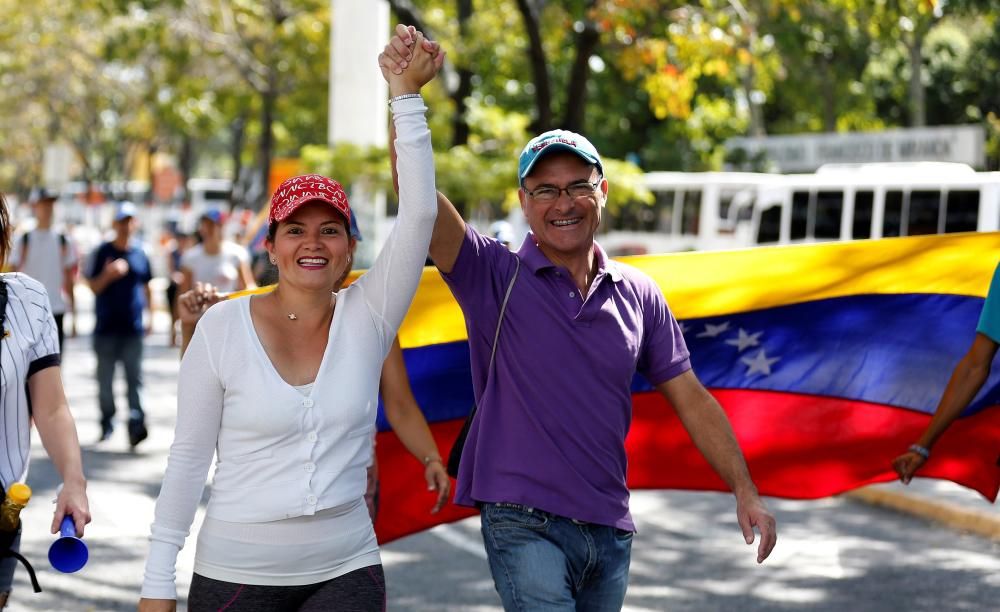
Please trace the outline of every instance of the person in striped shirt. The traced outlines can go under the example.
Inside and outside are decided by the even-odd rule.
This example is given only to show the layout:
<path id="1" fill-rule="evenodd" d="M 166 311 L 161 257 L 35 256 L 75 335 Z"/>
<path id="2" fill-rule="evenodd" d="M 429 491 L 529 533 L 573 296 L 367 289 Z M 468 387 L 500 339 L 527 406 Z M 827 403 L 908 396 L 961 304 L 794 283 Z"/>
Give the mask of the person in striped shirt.
<path id="1" fill-rule="evenodd" d="M 63 482 L 57 498 L 50 532 L 56 533 L 64 516 L 72 516 L 78 536 L 82 536 L 86 525 L 91 519 L 79 443 L 74 420 L 68 406 L 62 383 L 57 329 L 46 290 L 40 282 L 22 273 L 0 273 L 0 303 L 4 303 L 2 328 L 0 332 L 0 449 L 0 482 L 5 492 L 11 484 L 26 480 L 30 450 L 30 427 L 33 420 L 45 448 Z M 0 194 L 0 270 L 5 263 L 11 247 L 9 217 L 6 203 Z M 13 557 L 0 558 L 0 609 L 5 606 L 11 589 L 16 561 Z M 10 547 L 17 551 L 20 539 L 19 533 Z"/>

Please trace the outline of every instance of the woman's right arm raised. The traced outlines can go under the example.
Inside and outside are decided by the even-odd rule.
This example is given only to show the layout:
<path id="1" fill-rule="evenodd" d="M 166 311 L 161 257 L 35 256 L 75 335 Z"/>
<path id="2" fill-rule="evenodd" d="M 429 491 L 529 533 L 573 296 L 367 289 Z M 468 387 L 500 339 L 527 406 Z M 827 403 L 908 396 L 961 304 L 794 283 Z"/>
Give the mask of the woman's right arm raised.
<path id="1" fill-rule="evenodd" d="M 438 269 L 445 273 L 450 272 L 459 253 L 466 231 L 465 223 L 458 211 L 443 193 L 437 192 L 438 212 L 429 249 L 429 255 Z M 395 33 L 378 59 L 384 75 L 388 81 L 390 75 L 402 75 L 409 66 L 417 46 L 418 32 L 411 26 L 397 25 Z M 390 124 L 389 148 L 394 190 L 399 193 L 396 151 L 394 145 L 396 136 L 394 124 Z M 420 48 L 435 57 L 438 66 L 443 63 L 444 53 L 437 42 L 426 40 L 420 37 Z"/>

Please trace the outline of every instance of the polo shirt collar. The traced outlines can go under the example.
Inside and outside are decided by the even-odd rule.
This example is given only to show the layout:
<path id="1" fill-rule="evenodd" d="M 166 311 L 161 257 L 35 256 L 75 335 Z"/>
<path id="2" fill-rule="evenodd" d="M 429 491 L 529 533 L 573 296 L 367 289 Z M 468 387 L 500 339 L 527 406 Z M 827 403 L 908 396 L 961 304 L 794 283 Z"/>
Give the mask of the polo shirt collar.
<path id="1" fill-rule="evenodd" d="M 554 268 L 555 264 L 550 261 L 539 248 L 532 233 L 528 232 L 527 236 L 518 252 L 519 257 L 532 273 L 536 274 L 541 270 L 547 268 Z M 597 273 L 596 278 L 600 278 L 606 274 L 610 277 L 613 282 L 620 282 L 624 278 L 617 263 L 609 258 L 601 246 L 595 242 L 595 256 L 597 263 Z"/>

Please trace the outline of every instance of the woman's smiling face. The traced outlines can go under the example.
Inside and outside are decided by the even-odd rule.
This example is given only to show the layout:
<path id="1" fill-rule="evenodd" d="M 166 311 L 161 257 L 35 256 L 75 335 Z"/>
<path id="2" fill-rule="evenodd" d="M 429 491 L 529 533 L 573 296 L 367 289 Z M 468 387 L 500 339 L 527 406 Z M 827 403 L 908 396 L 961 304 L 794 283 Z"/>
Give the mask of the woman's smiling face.
<path id="1" fill-rule="evenodd" d="M 268 241 L 267 248 L 272 257 L 277 259 L 277 265 L 281 282 L 289 282 L 308 288 L 328 288 L 333 291 L 348 267 L 355 242 L 350 236 L 348 221 L 330 205 L 320 200 L 303 204 L 286 219 L 278 224 L 273 241 Z"/>

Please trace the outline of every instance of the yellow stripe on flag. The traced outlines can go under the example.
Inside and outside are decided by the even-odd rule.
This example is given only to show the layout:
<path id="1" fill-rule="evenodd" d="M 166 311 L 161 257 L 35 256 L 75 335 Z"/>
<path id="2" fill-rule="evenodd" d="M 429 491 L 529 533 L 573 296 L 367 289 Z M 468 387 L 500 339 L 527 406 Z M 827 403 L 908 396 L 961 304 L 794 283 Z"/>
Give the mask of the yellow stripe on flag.
<path id="1" fill-rule="evenodd" d="M 691 252 L 621 258 L 625 262 L 651 275 L 663 291 L 675 316 L 680 319 L 706 317 L 829 298 L 868 294 L 932 293 L 985 296 L 1000 253 L 1000 232 L 955 234 L 755 248 L 730 251 Z M 403 348 L 417 347 L 466 340 L 463 314 L 436 268 L 425 267 L 416 296 L 399 333 Z M 230 297 L 264 293 L 274 286 L 233 293 Z M 360 275 L 356 270 L 348 282 Z"/>

